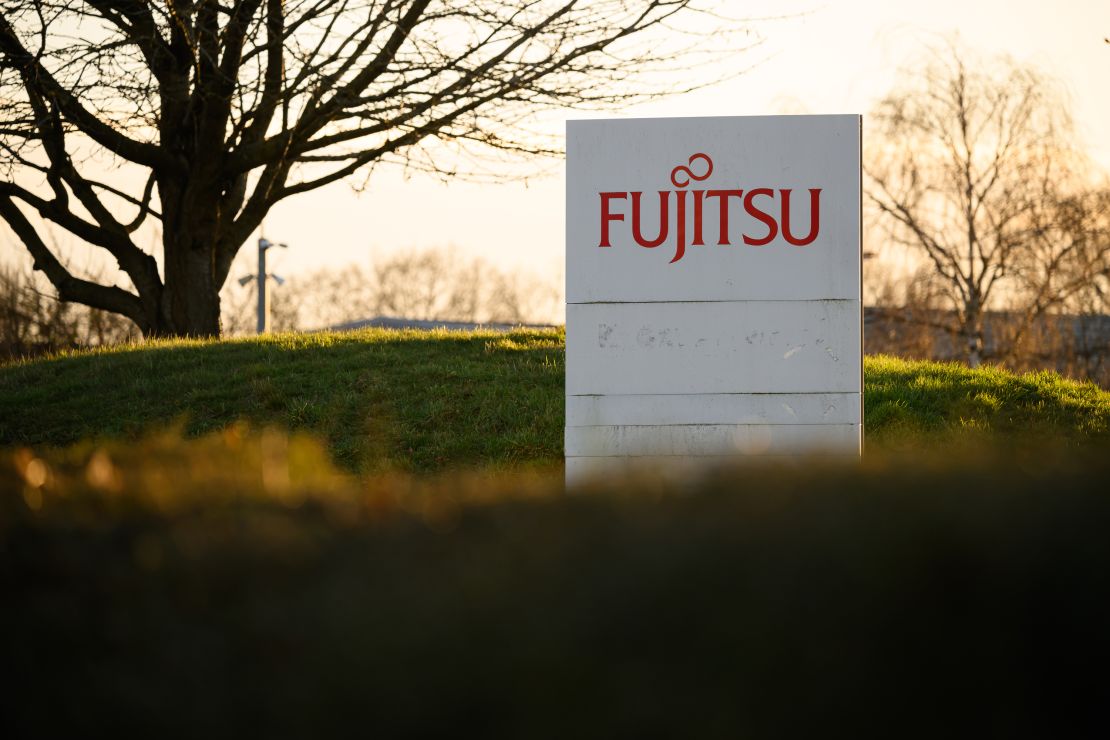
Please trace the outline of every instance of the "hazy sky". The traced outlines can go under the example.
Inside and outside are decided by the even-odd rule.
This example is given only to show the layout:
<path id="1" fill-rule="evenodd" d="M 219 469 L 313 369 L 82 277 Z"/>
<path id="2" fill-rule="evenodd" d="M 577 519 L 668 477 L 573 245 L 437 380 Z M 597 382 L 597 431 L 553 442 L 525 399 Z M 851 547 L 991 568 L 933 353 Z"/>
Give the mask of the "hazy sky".
<path id="1" fill-rule="evenodd" d="M 830 113 L 865 113 L 891 86 L 895 69 L 924 44 L 957 30 L 968 48 L 989 53 L 999 52 L 1036 64 L 1062 81 L 1070 93 L 1079 130 L 1093 155 L 1105 167 L 1110 168 L 1110 49 L 1102 38 L 1110 35 L 1110 2 L 1103 0 L 929 0 L 835 0 L 825 3 L 792 0 L 773 4 L 777 12 L 790 17 L 758 23 L 767 41 L 748 58 L 758 66 L 725 86 L 627 111 L 622 115 L 738 115 L 783 112 Z M 274 210 L 265 225 L 269 236 L 290 242 L 292 249 L 277 257 L 279 268 L 291 274 L 323 264 L 341 264 L 398 249 L 452 245 L 465 254 L 480 255 L 507 267 L 519 265 L 538 270 L 561 269 L 564 247 L 562 163 L 538 162 L 534 169 L 552 173 L 527 182 L 500 185 L 442 184 L 423 177 L 404 178 L 397 172 L 376 172 L 367 191 L 358 195 L 342 184 L 283 203 Z M 737 12 L 750 7 L 758 13 L 759 4 L 736 2 Z"/>
<path id="2" fill-rule="evenodd" d="M 744 115 L 768 113 L 866 113 L 890 87 L 896 68 L 921 49 L 922 44 L 958 31 L 966 47 L 981 53 L 1001 52 L 1034 64 L 1061 80 L 1070 94 L 1079 131 L 1095 160 L 1110 170 L 1110 46 L 1102 40 L 1110 34 L 1110 0 L 913 0 L 790 0 L 764 4 L 735 0 L 728 6 L 737 15 L 781 14 L 784 18 L 755 22 L 767 41 L 745 59 L 757 66 L 736 80 L 710 90 L 621 112 L 628 116 L 665 115 Z M 536 175 L 525 184 L 481 185 L 454 182 L 446 185 L 423 176 L 404 177 L 399 171 L 382 169 L 373 175 L 365 192 L 358 194 L 342 183 L 280 203 L 266 220 L 267 237 L 292 245 L 272 256 L 272 268 L 287 277 L 322 266 L 339 266 L 396 250 L 453 245 L 461 254 L 482 256 L 506 268 L 524 266 L 536 271 L 563 270 L 563 186 L 561 161 L 535 162 Z M 250 271 L 253 249 L 244 249 L 241 268 L 231 274 Z M 6 234 L 3 249 L 10 258 L 16 248 Z M 569 111 L 562 118 L 583 116 Z"/>

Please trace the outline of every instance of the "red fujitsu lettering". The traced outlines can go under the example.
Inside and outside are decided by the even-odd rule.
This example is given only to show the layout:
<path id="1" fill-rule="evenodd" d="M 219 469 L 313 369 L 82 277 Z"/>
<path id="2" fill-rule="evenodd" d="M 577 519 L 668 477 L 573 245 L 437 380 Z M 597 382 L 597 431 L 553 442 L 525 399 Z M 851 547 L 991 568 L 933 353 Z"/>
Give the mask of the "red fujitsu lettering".
<path id="1" fill-rule="evenodd" d="M 790 196 L 792 191 L 788 189 L 779 190 L 782 200 L 781 209 L 781 224 L 783 236 L 788 243 L 797 246 L 807 246 L 815 240 L 819 232 L 820 219 L 819 200 L 821 188 L 809 189 L 810 197 L 810 212 L 811 216 L 810 231 L 806 237 L 799 240 L 792 235 L 790 225 Z"/>
<path id="2" fill-rule="evenodd" d="M 657 190 L 659 200 L 658 229 L 652 238 L 644 237 L 643 192 L 599 192 L 601 217 L 599 247 L 611 247 L 611 223 L 631 221 L 632 238 L 642 247 L 655 248 L 665 243 L 673 230 L 675 237 L 675 251 L 670 262 L 675 263 L 684 257 L 687 246 L 705 246 L 704 219 L 708 198 L 717 198 L 719 231 L 717 244 L 723 246 L 730 246 L 730 198 L 736 198 L 748 217 L 763 224 L 767 230 L 763 237 L 741 233 L 743 243 L 752 246 L 765 246 L 775 241 L 781 233 L 785 241 L 794 246 L 804 247 L 813 244 L 820 232 L 820 188 L 809 188 L 809 228 L 804 237 L 796 236 L 792 219 L 792 189 L 786 188 L 776 190 L 768 187 L 749 189 L 687 189 L 710 178 L 714 170 L 713 160 L 706 153 L 695 153 L 688 158 L 687 164 L 675 166 L 670 173 L 670 182 L 676 190 Z M 631 214 L 613 213 L 613 200 L 631 201 Z M 776 195 L 781 201 L 777 219 L 771 213 Z M 687 215 L 692 201 L 692 232 L 688 234 Z M 765 197 L 771 200 L 767 207 L 756 203 L 757 197 Z M 670 197 L 673 193 L 675 202 L 674 222 L 670 211 Z"/>
<path id="3" fill-rule="evenodd" d="M 685 208 L 686 191 L 680 189 L 676 194 L 677 209 L 676 224 L 677 229 L 676 248 L 675 254 L 671 261 L 672 264 L 681 259 L 684 254 L 685 248 L 686 206 Z"/>
<path id="4" fill-rule="evenodd" d="M 610 221 L 624 221 L 624 214 L 611 214 L 609 210 L 611 199 L 626 199 L 628 194 L 625 192 L 603 192 L 599 194 L 601 199 L 601 239 L 598 247 L 611 247 L 609 231 L 609 227 Z"/>
<path id="5" fill-rule="evenodd" d="M 729 222 L 728 201 L 729 197 L 733 197 L 742 198 L 744 190 L 708 190 L 706 193 L 706 198 L 713 197 L 719 197 L 719 238 L 718 245 L 730 245 L 728 233 L 729 229 Z"/>
<path id="6" fill-rule="evenodd" d="M 764 195 L 773 198 L 774 194 L 773 190 L 766 188 L 759 188 L 748 191 L 744 199 L 744 207 L 748 214 L 767 225 L 769 230 L 767 236 L 761 239 L 755 239 L 744 234 L 743 239 L 745 244 L 753 246 L 762 246 L 770 243 L 777 236 L 778 226 L 774 218 L 754 205 L 753 200 L 756 196 Z"/>
<path id="7" fill-rule="evenodd" d="M 643 238 L 641 230 L 641 202 L 642 192 L 632 192 L 632 227 L 634 240 L 642 247 L 653 248 L 663 243 L 667 237 L 669 228 L 669 199 L 670 191 L 659 191 L 660 211 L 660 225 L 658 235 L 655 239 L 649 241 Z"/>
<path id="8" fill-rule="evenodd" d="M 704 246 L 702 227 L 702 216 L 704 191 L 698 190 L 692 191 L 694 198 L 694 214 L 693 218 L 694 222 L 694 232 L 691 246 Z"/>

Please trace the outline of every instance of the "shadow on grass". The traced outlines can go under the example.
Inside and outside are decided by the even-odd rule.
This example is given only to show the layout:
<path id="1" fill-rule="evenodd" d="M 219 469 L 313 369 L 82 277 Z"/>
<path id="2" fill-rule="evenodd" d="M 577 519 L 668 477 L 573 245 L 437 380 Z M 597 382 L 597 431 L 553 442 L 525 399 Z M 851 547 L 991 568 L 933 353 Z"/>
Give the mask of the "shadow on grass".
<path id="1" fill-rule="evenodd" d="M 241 421 L 293 431 L 309 431 L 324 438 L 335 461 L 346 470 L 362 472 L 386 468 L 431 472 L 453 466 L 551 464 L 561 462 L 563 415 L 563 338 L 559 331 L 521 331 L 509 333 L 405 332 L 370 330 L 350 333 L 285 335 L 241 341 L 152 343 L 0 367 L 0 445 L 66 445 L 82 440 L 132 438 L 176 424 L 193 437 Z"/>

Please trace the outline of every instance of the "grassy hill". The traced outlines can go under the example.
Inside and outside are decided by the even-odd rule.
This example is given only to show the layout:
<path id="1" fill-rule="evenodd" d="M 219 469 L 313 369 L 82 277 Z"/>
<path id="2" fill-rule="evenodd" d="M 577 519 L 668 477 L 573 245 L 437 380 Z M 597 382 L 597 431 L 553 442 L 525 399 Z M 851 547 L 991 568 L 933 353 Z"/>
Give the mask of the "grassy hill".
<path id="1" fill-rule="evenodd" d="M 237 421 L 314 433 L 324 439 L 336 461 L 346 469 L 368 472 L 386 468 L 426 471 L 486 463 L 517 466 L 561 460 L 563 405 L 563 335 L 558 332 L 471 333 L 371 330 L 348 333 L 291 334 L 220 342 L 186 341 L 159 342 L 56 357 L 0 368 L 0 444 L 65 445 L 87 438 L 128 438 L 176 424 L 192 437 Z"/>
<path id="2" fill-rule="evenodd" d="M 311 433 L 323 439 L 335 461 L 344 469 L 362 472 L 401 470 L 425 472 L 472 466 L 519 467 L 559 465 L 562 457 L 564 338 L 562 331 L 438 332 L 367 330 L 348 333 L 291 334 L 229 341 L 169 341 L 70 354 L 0 367 L 0 445 L 63 446 L 83 440 L 130 439 L 175 425 L 192 437 L 239 422 Z M 1110 438 L 1110 393 L 1048 373 L 1016 375 L 997 369 L 972 370 L 959 366 L 869 356 L 865 363 L 865 424 L 867 444 L 873 448 L 931 445 L 990 431 L 997 439 L 1034 436 L 1079 443 Z"/>

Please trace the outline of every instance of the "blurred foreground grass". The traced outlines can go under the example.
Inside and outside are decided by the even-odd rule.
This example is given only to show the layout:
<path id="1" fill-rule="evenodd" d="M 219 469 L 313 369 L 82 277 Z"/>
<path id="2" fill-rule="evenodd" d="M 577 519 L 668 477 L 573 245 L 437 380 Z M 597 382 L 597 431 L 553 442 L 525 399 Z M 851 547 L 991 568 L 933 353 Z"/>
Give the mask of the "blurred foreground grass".
<path id="1" fill-rule="evenodd" d="M 440 472 L 461 468 L 552 469 L 562 464 L 564 412 L 564 334 L 561 330 L 500 332 L 395 331 L 371 329 L 357 332 L 279 335 L 222 341 L 164 341 L 78 353 L 0 366 L 0 444 L 62 447 L 88 440 L 133 440 L 175 425 L 191 437 L 219 430 L 239 422 L 313 434 L 326 442 L 329 457 L 345 470 L 369 474 L 387 471 Z M 980 438 L 1033 437 L 1081 445 L 1110 443 L 1110 392 L 1048 373 L 1017 375 L 996 369 L 868 357 L 865 362 L 865 432 L 868 449 L 942 448 Z"/>
<path id="2" fill-rule="evenodd" d="M 390 737 L 464 733 L 487 737 L 801 737 L 878 732 L 894 737 L 980 736 L 1095 737 L 1104 726 L 1110 611 L 1110 464 L 1098 450 L 1055 442 L 1008 451 L 969 444 L 929 455 L 873 454 L 859 466 L 743 467 L 679 482 L 655 475 L 593 484 L 572 494 L 540 472 L 349 475 L 333 470 L 326 447 L 307 437 L 235 424 L 195 439 L 164 432 L 136 443 L 112 442 L 0 453 L 0 577 L 6 604 L 0 612 L 6 674 L 16 679 L 3 694 L 5 725 L 17 736 L 66 736 L 115 730 L 165 737 L 315 737 L 342 733 Z"/>

